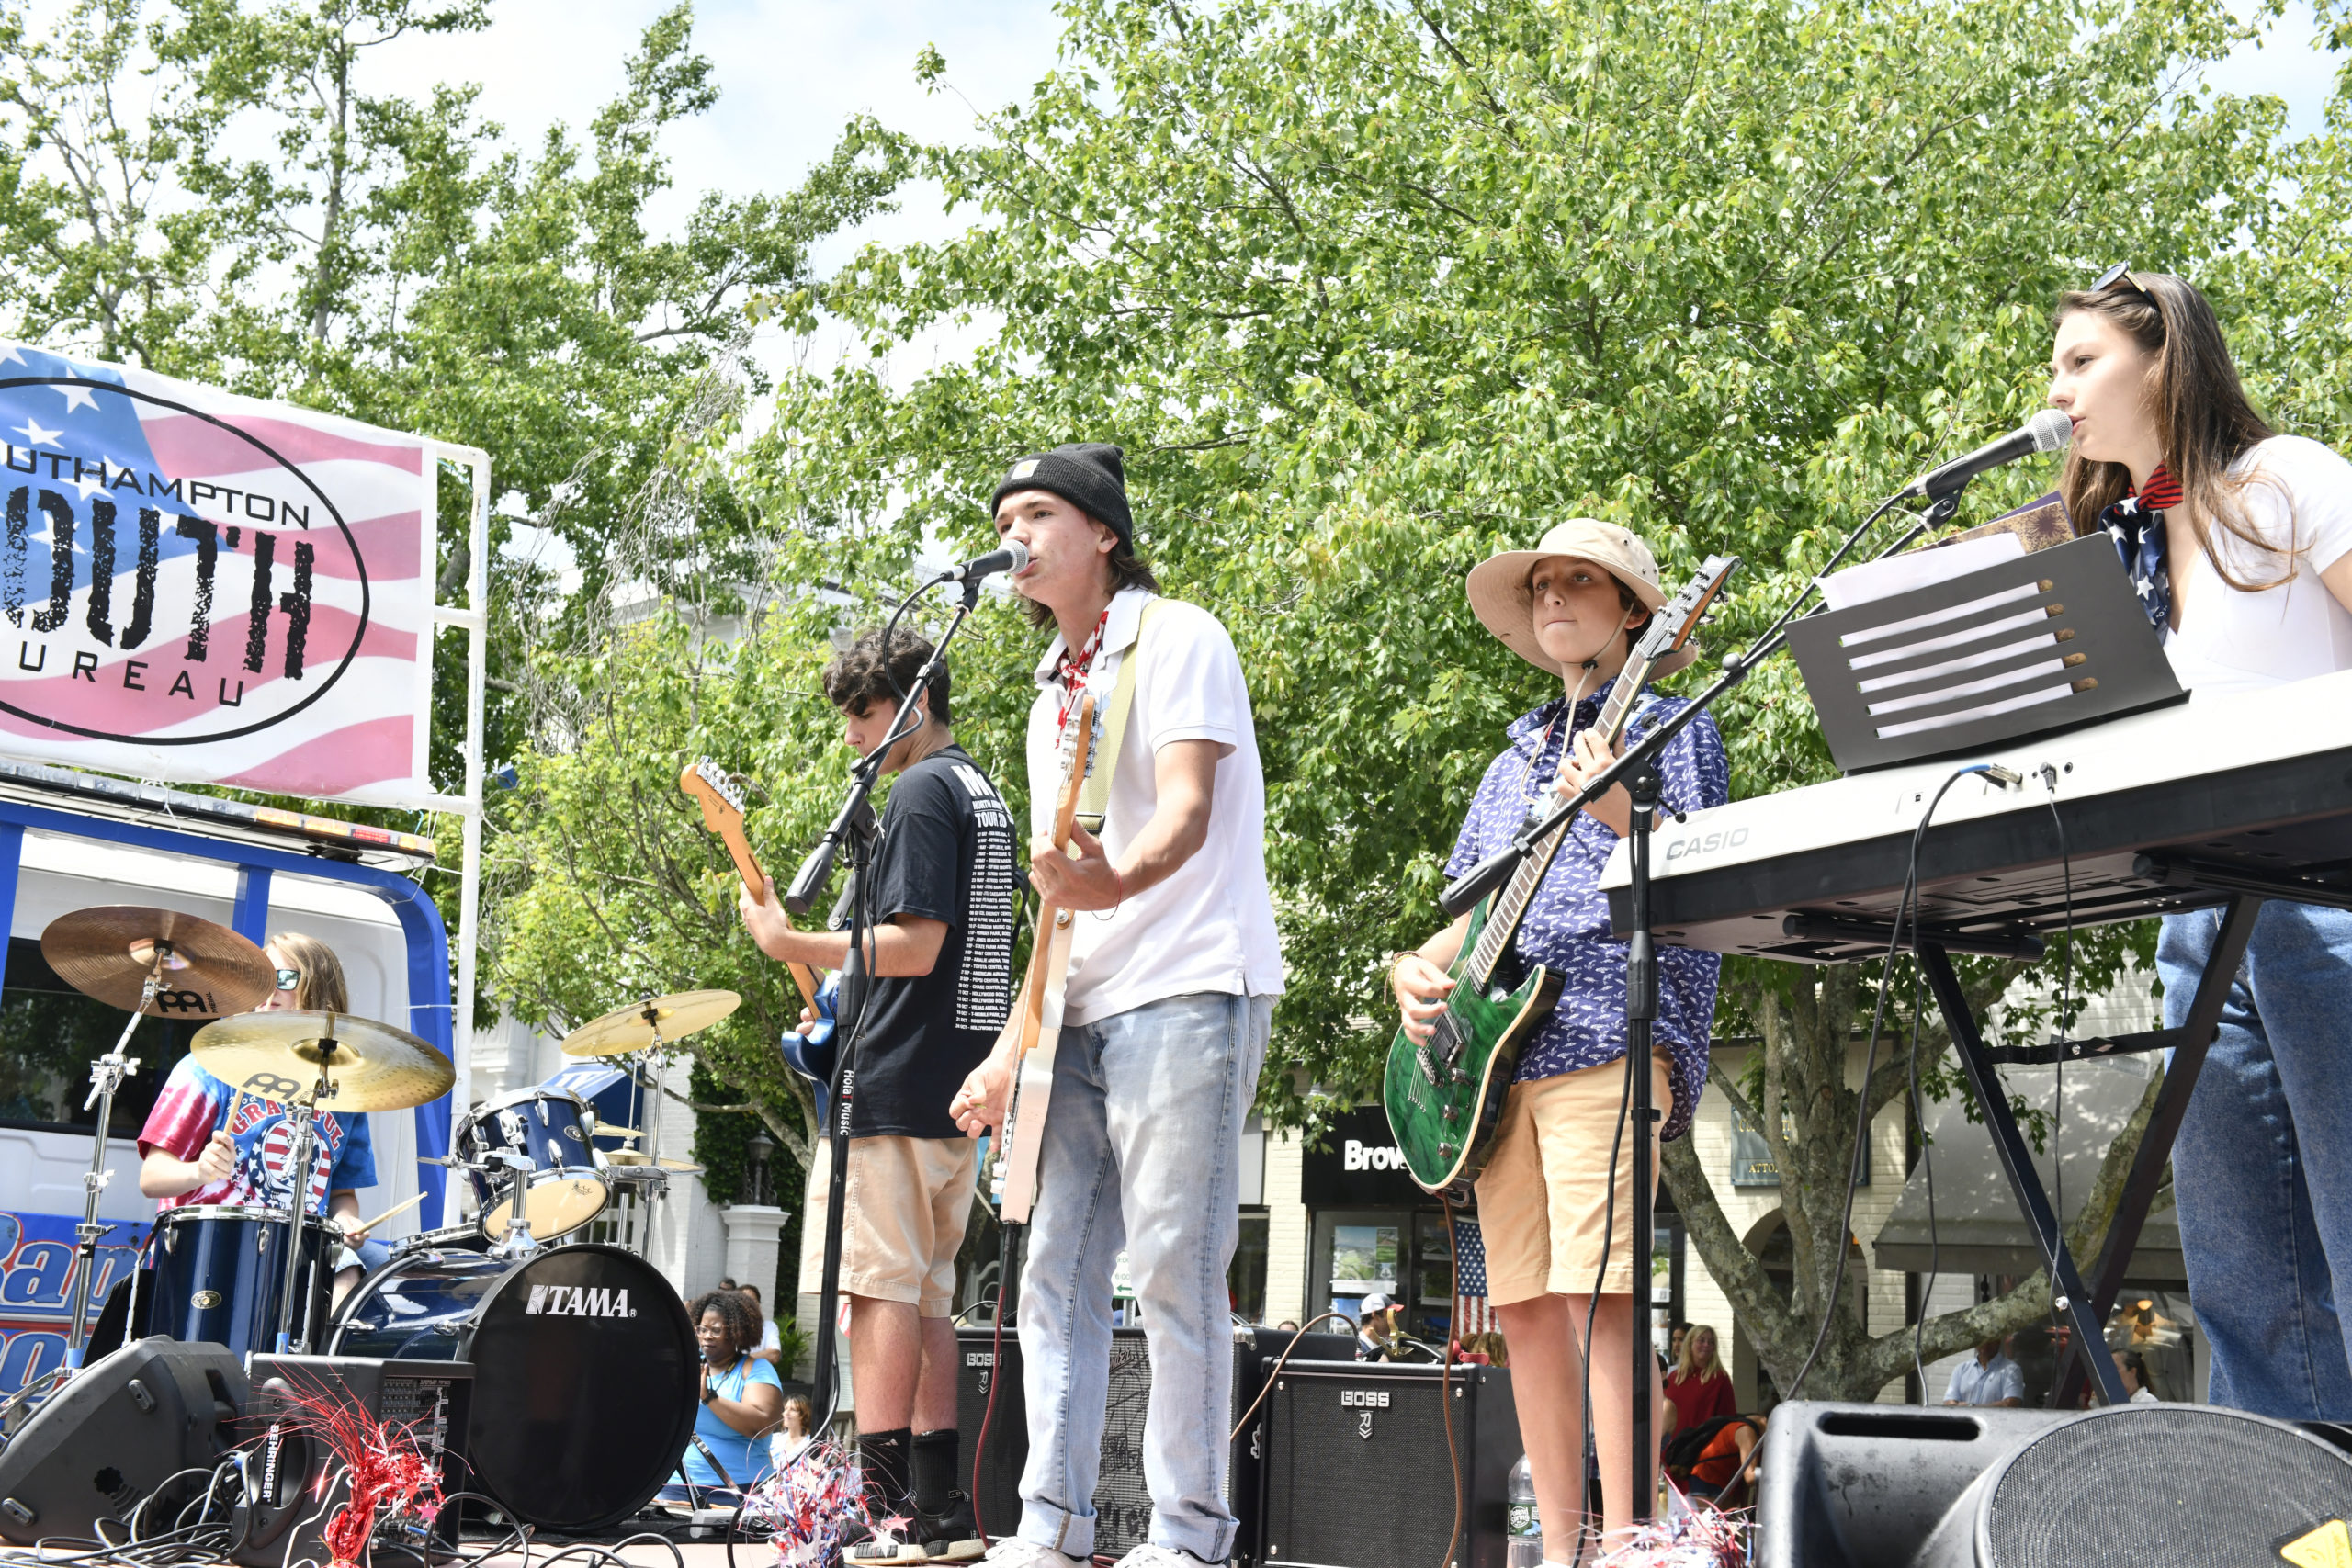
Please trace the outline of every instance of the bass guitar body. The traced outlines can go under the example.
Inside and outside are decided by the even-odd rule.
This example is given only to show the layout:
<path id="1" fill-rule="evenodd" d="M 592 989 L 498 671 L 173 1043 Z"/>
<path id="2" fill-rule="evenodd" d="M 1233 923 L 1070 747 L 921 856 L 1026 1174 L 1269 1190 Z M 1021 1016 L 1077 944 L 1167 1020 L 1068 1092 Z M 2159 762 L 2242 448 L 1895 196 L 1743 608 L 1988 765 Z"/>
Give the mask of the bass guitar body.
<path id="1" fill-rule="evenodd" d="M 1522 1043 L 1553 1010 L 1562 987 L 1562 976 L 1540 965 L 1521 974 L 1498 973 L 1481 988 L 1471 973 L 1491 910 L 1490 899 L 1476 906 L 1450 976 L 1456 983 L 1427 1043 L 1416 1043 L 1400 1029 L 1391 1044 L 1385 1068 L 1384 1101 L 1394 1135 L 1413 1179 L 1426 1190 L 1465 1202 L 1488 1158 Z"/>

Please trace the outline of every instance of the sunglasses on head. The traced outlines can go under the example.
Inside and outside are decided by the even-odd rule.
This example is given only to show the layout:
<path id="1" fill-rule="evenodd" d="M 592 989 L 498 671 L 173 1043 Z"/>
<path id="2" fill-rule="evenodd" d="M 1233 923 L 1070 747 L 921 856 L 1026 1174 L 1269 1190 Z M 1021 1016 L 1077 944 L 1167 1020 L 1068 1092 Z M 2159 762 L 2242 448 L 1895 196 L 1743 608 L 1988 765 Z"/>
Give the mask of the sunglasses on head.
<path id="1" fill-rule="evenodd" d="M 276 970 L 276 988 L 281 992 L 292 992 L 298 988 L 301 976 L 299 970 L 281 967 Z"/>
<path id="2" fill-rule="evenodd" d="M 2094 282 L 2086 292 L 2094 294 L 2104 292 L 2111 288 L 2121 288 L 2153 299 L 2153 296 L 2131 270 L 2129 263 L 2118 263 L 2106 269 Z"/>

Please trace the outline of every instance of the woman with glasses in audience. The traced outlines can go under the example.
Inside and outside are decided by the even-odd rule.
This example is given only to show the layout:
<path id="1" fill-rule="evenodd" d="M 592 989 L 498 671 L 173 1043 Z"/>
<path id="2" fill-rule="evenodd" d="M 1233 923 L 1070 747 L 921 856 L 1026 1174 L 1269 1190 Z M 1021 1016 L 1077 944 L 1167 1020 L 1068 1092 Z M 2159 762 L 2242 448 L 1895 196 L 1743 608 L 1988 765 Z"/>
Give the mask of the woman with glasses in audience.
<path id="1" fill-rule="evenodd" d="M 233 1088 L 209 1072 L 190 1054 L 173 1066 L 139 1134 L 141 1192 L 158 1201 L 159 1212 L 183 1206 L 222 1205 L 284 1210 L 292 1192 L 290 1160 L 294 1130 L 284 1105 Z M 308 1211 L 328 1217 L 343 1231 L 345 1248 L 336 1281 L 337 1300 L 385 1255 L 359 1226 L 357 1190 L 377 1184 L 367 1114 L 325 1111 L 316 1116 L 305 1203 Z M 301 933 L 281 932 L 268 939 L 264 950 L 277 972 L 276 987 L 256 1010 L 349 1010 L 348 990 L 341 963 L 327 944 Z"/>
<path id="2" fill-rule="evenodd" d="M 2233 728 L 2232 696 L 2352 669 L 2352 464 L 2318 441 L 2275 433 L 2248 400 L 2211 305 L 2181 278 L 2117 267 L 2057 307 L 2049 401 L 2074 422 L 2061 491 L 2077 532 L 2107 532 L 2193 706 L 2208 715 L 2213 749 L 2226 752 Z M 2264 904 L 2172 1152 L 2180 1232 L 2194 1309 L 2211 1348 L 2211 1401 L 2286 1419 L 2352 1419 L 2352 1363 L 2336 1304 L 2352 1296 L 2352 1077 L 2339 1070 L 2346 1018 L 2352 1017 L 2352 911 L 2272 899 Z M 2181 1026 L 2222 916 L 2208 908 L 2165 918 L 2156 954 L 2167 1026 Z"/>

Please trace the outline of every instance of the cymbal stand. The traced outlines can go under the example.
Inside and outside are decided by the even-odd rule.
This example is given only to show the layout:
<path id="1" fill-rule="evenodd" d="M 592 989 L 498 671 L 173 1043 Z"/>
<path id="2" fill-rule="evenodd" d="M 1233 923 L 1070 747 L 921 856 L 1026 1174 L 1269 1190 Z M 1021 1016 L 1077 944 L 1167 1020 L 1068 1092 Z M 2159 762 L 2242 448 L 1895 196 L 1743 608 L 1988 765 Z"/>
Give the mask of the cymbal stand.
<path id="1" fill-rule="evenodd" d="M 157 941 L 139 1003 L 112 1050 L 91 1063 L 91 1090 L 83 1109 L 97 1108 L 91 1167 L 85 1176 L 85 1213 L 75 1231 L 74 1303 L 65 1367 L 77 1370 L 84 1362 L 96 1243 L 115 1226 L 98 1224 L 97 1213 L 103 1191 L 112 1177 L 106 1165 L 114 1099 L 124 1079 L 140 1067 L 140 1059 L 126 1057 L 124 1051 L 159 988 L 160 976 L 174 956 L 168 941 Z"/>
<path id="2" fill-rule="evenodd" d="M 642 1014 L 652 1039 L 643 1055 L 652 1070 L 653 1079 L 647 1120 L 647 1154 L 650 1168 L 659 1170 L 665 1078 L 669 1047 L 662 1035 L 659 1012 L 648 997 Z M 648 1190 L 643 1197 L 646 1204 L 641 1256 L 660 1268 L 654 1255 L 655 1216 L 668 1197 L 665 1181 Z"/>
<path id="3" fill-rule="evenodd" d="M 288 1229 L 284 1242 L 286 1254 L 276 1348 L 277 1354 L 308 1354 L 312 1325 L 310 1313 L 305 1311 L 300 1341 L 292 1341 L 290 1328 L 302 1251 L 301 1239 L 306 1218 L 315 1134 L 316 1101 L 333 1095 L 332 1065 L 338 1044 L 331 1034 L 318 1041 L 320 1073 L 307 1102 L 299 1100 L 288 1104 L 286 1116 L 295 1125 L 289 1150 L 288 1172 L 291 1181 L 288 1201 Z"/>
<path id="4" fill-rule="evenodd" d="M 485 1166 L 503 1165 L 510 1170 L 512 1182 L 510 1217 L 506 1232 L 489 1250 L 489 1256 L 503 1259 L 534 1256 L 542 1247 L 532 1235 L 526 1208 L 530 1177 L 536 1168 L 528 1155 L 511 1149 L 492 1149 L 484 1154 Z"/>

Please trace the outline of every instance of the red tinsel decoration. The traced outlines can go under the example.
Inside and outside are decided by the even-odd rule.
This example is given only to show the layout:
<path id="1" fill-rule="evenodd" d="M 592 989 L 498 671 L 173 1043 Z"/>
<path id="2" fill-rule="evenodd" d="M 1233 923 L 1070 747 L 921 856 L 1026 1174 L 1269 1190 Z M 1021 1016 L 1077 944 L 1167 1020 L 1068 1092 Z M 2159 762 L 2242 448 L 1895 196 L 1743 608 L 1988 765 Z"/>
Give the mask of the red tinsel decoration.
<path id="1" fill-rule="evenodd" d="M 359 1568 L 380 1514 L 431 1519 L 442 1502 L 440 1475 L 407 1427 L 376 1419 L 334 1389 L 289 1387 L 285 1396 L 288 1408 L 272 1425 L 323 1441 L 340 1463 L 349 1488 L 349 1498 L 331 1515 L 322 1532 L 331 1556 L 331 1568 Z M 334 1483 L 332 1474 L 322 1471 L 320 1496 Z"/>

